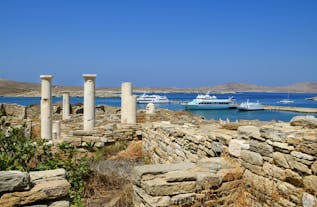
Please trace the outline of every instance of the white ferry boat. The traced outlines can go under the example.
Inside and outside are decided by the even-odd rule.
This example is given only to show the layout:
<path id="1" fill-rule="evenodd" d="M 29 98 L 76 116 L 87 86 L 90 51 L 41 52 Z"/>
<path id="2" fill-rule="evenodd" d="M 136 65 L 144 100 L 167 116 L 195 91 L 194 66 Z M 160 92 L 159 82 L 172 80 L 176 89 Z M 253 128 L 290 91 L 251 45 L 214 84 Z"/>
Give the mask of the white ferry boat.
<path id="1" fill-rule="evenodd" d="M 260 103 L 258 101 L 256 102 L 249 102 L 249 100 L 246 101 L 248 102 L 243 102 L 239 105 L 238 106 L 237 108 L 240 110 L 247 111 L 264 110 L 264 106 Z"/>
<path id="2" fill-rule="evenodd" d="M 185 104 L 185 109 L 194 110 L 194 109 L 198 110 L 221 109 L 227 109 L 233 107 L 234 100 L 233 97 L 229 97 L 228 99 L 219 99 L 215 96 L 210 96 L 208 91 L 208 93 L 204 95 L 202 94 L 197 95 L 196 99 L 193 100 L 186 105 Z"/>
<path id="3" fill-rule="evenodd" d="M 154 95 L 148 95 L 144 93 L 143 95 L 137 97 L 137 103 L 142 104 L 152 103 L 157 104 L 168 103 L 170 102 L 168 98 L 166 96 Z"/>

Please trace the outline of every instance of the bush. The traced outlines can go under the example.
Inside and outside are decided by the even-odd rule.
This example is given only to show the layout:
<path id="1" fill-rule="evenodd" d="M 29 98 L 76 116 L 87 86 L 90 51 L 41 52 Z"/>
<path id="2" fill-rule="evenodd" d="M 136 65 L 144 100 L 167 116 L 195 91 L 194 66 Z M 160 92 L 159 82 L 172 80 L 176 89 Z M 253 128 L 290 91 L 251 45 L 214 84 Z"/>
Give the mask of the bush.
<path id="1" fill-rule="evenodd" d="M 67 171 L 68 179 L 71 185 L 71 188 L 69 194 L 71 198 L 76 206 L 83 206 L 81 199 L 84 191 L 85 181 L 88 177 L 90 170 L 88 164 L 88 160 L 85 155 L 80 156 L 75 147 L 65 143 L 60 144 L 58 147 L 53 147 L 48 141 L 41 139 L 33 139 L 25 137 L 24 133 L 24 129 L 11 128 L 6 134 L 3 130 L 0 130 L 0 170 L 12 170 L 29 171 L 46 170 L 59 168 L 63 168 Z"/>

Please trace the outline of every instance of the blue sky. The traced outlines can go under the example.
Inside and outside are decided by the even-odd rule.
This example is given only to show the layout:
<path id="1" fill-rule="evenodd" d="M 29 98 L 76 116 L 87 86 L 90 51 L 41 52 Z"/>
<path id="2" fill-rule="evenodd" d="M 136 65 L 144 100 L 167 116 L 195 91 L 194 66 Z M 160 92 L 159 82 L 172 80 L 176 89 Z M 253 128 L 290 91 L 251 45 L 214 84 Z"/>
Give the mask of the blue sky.
<path id="1" fill-rule="evenodd" d="M 167 87 L 194 87 L 211 86 L 231 82 L 244 82 L 270 86 L 279 86 L 308 81 L 317 82 L 317 1 L 313 0 L 205 0 L 146 0 L 142 1 L 102 0 L 83 1 L 79 0 L 0 0 L 0 78 L 14 80 L 40 83 L 39 74 L 54 74 L 53 84 L 83 85 L 82 73 L 97 73 L 97 87 L 119 87 L 122 81 L 131 81 L 136 86 Z"/>

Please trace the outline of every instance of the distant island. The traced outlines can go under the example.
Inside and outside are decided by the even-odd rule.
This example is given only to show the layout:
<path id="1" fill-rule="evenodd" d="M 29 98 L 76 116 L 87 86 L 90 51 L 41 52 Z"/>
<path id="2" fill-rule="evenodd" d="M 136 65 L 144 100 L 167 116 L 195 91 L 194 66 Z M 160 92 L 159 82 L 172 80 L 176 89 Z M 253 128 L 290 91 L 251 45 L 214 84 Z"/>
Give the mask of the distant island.
<path id="1" fill-rule="evenodd" d="M 253 84 L 233 82 L 215 86 L 210 86 L 195 88 L 166 88 L 150 87 L 134 88 L 134 92 L 138 92 L 140 93 L 144 92 L 151 93 L 175 93 L 179 92 L 184 93 L 206 93 L 208 90 L 211 93 L 226 93 L 249 92 L 279 92 L 302 93 L 317 93 L 317 82 L 306 82 L 293 84 L 293 85 L 277 87 L 261 86 Z M 40 83 L 19 82 L 17 81 L 0 79 L 0 96 L 15 96 L 36 97 L 40 96 Z M 69 91 L 72 96 L 83 96 L 83 86 L 69 86 L 53 85 L 53 96 L 61 96 L 64 91 Z M 115 88 L 96 88 L 96 97 L 118 97 L 120 94 L 120 86 Z"/>

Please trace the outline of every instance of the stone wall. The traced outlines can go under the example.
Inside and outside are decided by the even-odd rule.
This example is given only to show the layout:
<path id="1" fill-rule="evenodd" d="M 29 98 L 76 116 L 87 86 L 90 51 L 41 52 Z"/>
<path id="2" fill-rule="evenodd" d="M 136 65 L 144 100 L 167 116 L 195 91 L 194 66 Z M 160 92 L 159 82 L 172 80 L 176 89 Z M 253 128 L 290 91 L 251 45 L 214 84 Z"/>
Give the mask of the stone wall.
<path id="1" fill-rule="evenodd" d="M 304 128 L 300 126 L 292 126 L 288 123 L 280 123 L 273 125 L 265 125 L 261 127 L 247 126 L 240 127 L 238 130 L 238 140 L 232 140 L 229 146 L 229 153 L 238 158 L 245 169 L 244 176 L 247 186 L 250 187 L 252 195 L 256 195 L 264 202 L 270 204 L 274 203 L 280 206 L 316 206 L 317 182 L 317 130 L 315 129 Z M 231 150 L 236 145 L 235 141 L 239 141 L 239 143 L 244 145 L 238 153 Z"/>
<path id="2" fill-rule="evenodd" d="M 235 199 L 239 192 L 239 188 L 242 182 L 241 178 L 243 172 L 238 163 L 233 162 L 222 158 L 205 158 L 196 163 L 183 162 L 176 164 L 164 164 L 140 166 L 134 168 L 133 174 L 134 186 L 134 205 L 138 207 L 188 206 L 212 206 L 229 205 L 236 201 Z"/>
<path id="3" fill-rule="evenodd" d="M 142 130 L 142 140 L 144 149 L 149 153 L 153 163 L 176 163 L 181 161 L 196 162 L 201 158 L 221 156 L 221 154 L 227 152 L 227 147 L 231 139 L 238 135 L 235 131 L 224 130 L 214 125 L 200 125 L 200 127 L 190 124 L 179 125 L 166 122 L 153 122 L 155 123 L 144 124 Z"/>
<path id="4" fill-rule="evenodd" d="M 317 130 L 315 125 L 305 123 L 295 124 L 299 122 L 283 123 L 269 123 L 258 126 L 242 126 L 236 131 L 222 129 L 219 125 L 213 124 L 196 126 L 188 124 L 182 125 L 176 125 L 165 122 L 159 122 L 143 125 L 143 146 L 152 159 L 152 163 L 176 163 L 184 161 L 197 163 L 200 160 L 207 157 L 228 156 L 240 163 L 244 171 L 243 175 L 244 181 L 245 195 L 254 205 L 275 206 L 317 206 L 317 199 Z"/>
<path id="5" fill-rule="evenodd" d="M 70 203 L 67 199 L 67 195 L 70 188 L 70 185 L 66 179 L 66 173 L 64 169 L 55 169 L 57 170 L 38 171 L 30 172 L 30 173 L 18 171 L 0 171 L 0 207 L 24 206 L 59 207 L 69 207 Z"/>

